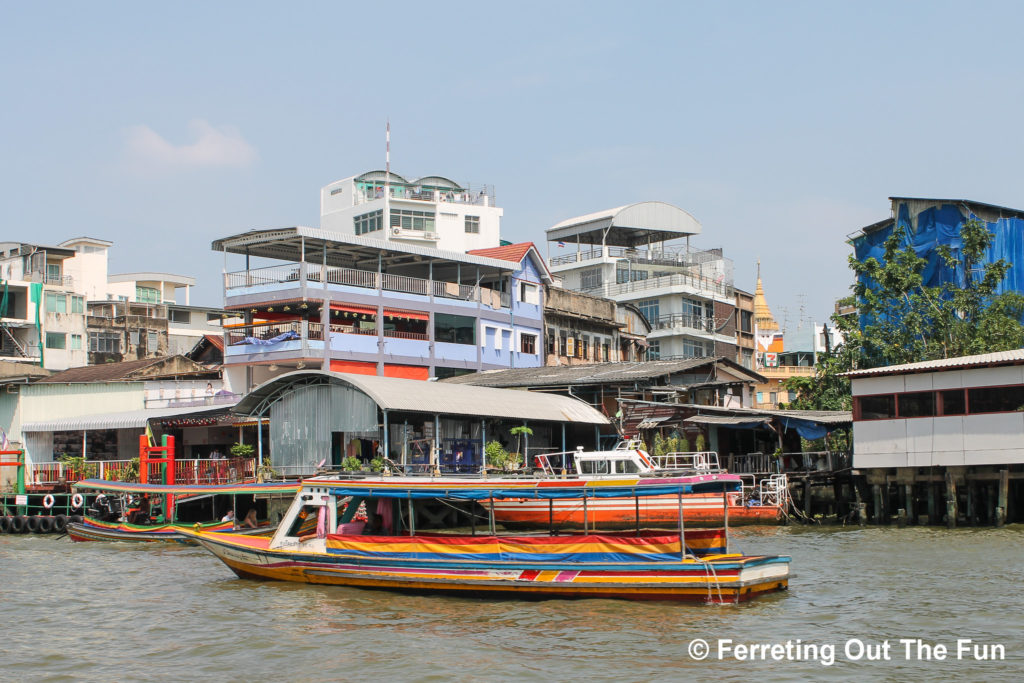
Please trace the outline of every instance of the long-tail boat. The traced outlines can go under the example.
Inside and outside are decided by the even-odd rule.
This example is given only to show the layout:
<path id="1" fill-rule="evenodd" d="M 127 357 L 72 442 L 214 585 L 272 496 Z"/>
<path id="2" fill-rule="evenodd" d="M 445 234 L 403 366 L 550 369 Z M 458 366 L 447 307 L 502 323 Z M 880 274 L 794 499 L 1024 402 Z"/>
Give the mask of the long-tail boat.
<path id="1" fill-rule="evenodd" d="M 630 528 L 638 516 L 643 525 L 658 525 L 676 522 L 677 502 L 673 495 L 643 497 L 637 508 L 633 497 L 610 497 L 591 501 L 586 511 L 579 500 L 567 499 L 557 500 L 552 507 L 547 502 L 533 499 L 506 499 L 495 502 L 495 518 L 506 527 L 525 529 L 545 527 L 552 524 L 564 529 L 584 527 L 585 511 L 591 528 L 611 529 Z M 671 453 L 661 456 L 650 456 L 637 441 L 622 441 L 611 451 L 573 451 L 534 456 L 535 465 L 545 476 L 590 480 L 600 480 L 638 474 L 649 477 L 706 474 L 725 475 L 715 452 Z M 739 475 L 744 484 L 737 490 L 727 492 L 720 490 L 684 494 L 683 507 L 686 524 L 692 527 L 713 527 L 723 525 L 727 516 L 730 525 L 775 525 L 783 521 L 788 500 L 787 483 L 784 474 L 765 477 L 756 483 L 751 475 Z"/>
<path id="2" fill-rule="evenodd" d="M 382 476 L 366 478 L 323 475 L 305 479 L 273 538 L 183 529 L 181 533 L 203 545 L 241 578 L 291 581 L 428 593 L 519 598 L 608 598 L 737 602 L 788 587 L 789 557 L 730 553 L 728 528 L 687 530 L 681 513 L 683 496 L 695 493 L 738 490 L 742 482 L 734 474 L 647 477 L 639 474 L 596 480 L 533 477 L 467 478 L 435 475 L 427 476 Z M 494 511 L 497 500 L 528 499 L 548 502 L 579 500 L 585 509 L 595 500 L 630 497 L 637 501 L 652 496 L 674 496 L 677 501 L 677 528 L 665 531 L 644 530 L 638 524 L 632 532 L 518 535 L 498 534 Z M 476 528 L 417 531 L 417 518 L 442 520 L 443 516 L 421 508 L 483 504 L 488 512 L 488 531 L 477 534 Z M 361 501 L 371 517 L 366 525 L 351 522 L 352 512 Z"/>
<path id="3" fill-rule="evenodd" d="M 74 488 L 81 491 L 101 492 L 81 522 L 68 522 L 67 535 L 74 541 L 112 541 L 193 543 L 179 532 L 184 528 L 198 528 L 208 532 L 269 533 L 271 526 L 269 518 L 257 519 L 257 528 L 237 530 L 237 520 L 221 520 L 227 511 L 238 512 L 240 497 L 248 509 L 255 509 L 257 500 L 293 496 L 300 486 L 297 482 L 245 483 L 218 485 L 186 485 L 142 484 L 89 479 L 75 483 Z M 149 508 L 144 515 L 130 515 L 132 501 L 149 500 Z"/>

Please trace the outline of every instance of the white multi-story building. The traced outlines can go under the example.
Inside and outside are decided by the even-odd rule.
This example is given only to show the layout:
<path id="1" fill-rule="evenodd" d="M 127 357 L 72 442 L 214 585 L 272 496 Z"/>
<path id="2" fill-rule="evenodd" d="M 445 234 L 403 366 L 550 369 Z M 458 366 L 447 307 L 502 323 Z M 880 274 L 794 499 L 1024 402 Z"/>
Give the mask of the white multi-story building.
<path id="1" fill-rule="evenodd" d="M 0 358 L 42 365 L 45 369 L 60 370 L 94 363 L 151 357 L 194 346 L 204 333 L 219 332 L 221 312 L 201 307 L 196 315 L 189 303 L 193 277 L 151 272 L 108 275 L 108 252 L 113 242 L 81 236 L 53 246 L 13 242 L 0 243 L 0 353 Z M 178 292 L 184 288 L 183 303 L 177 304 Z"/>
<path id="2" fill-rule="evenodd" d="M 648 360 L 717 356 L 736 357 L 736 300 L 733 285 L 733 263 L 718 249 L 700 250 L 690 247 L 690 237 L 701 234 L 701 224 L 686 211 L 663 202 L 643 202 L 578 217 L 561 222 L 546 231 L 549 250 L 552 273 L 562 279 L 562 287 L 612 299 L 621 304 L 632 304 L 644 314 L 652 328 L 648 336 Z"/>
<path id="3" fill-rule="evenodd" d="M 372 171 L 330 183 L 321 190 L 321 229 L 412 245 L 427 246 L 446 251 L 462 253 L 476 249 L 497 247 L 500 241 L 500 221 L 503 211 L 495 205 L 493 186 L 465 186 L 440 176 L 430 176 L 409 180 L 392 172 Z"/>

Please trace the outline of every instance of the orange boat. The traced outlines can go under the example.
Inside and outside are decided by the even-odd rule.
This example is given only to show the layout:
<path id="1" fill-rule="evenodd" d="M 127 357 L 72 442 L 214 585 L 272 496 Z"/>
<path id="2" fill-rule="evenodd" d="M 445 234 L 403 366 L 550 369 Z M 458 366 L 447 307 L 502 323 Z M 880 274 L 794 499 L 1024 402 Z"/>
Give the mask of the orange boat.
<path id="1" fill-rule="evenodd" d="M 602 498 L 593 500 L 566 499 L 562 500 L 504 499 L 494 501 L 494 519 L 509 528 L 548 528 L 621 529 L 632 528 L 639 522 L 641 526 L 664 526 L 678 521 L 678 498 L 673 495 L 663 496 Z M 718 455 L 713 452 L 675 453 L 653 457 L 640 448 L 637 441 L 624 441 L 611 451 L 577 451 L 537 456 L 534 463 L 548 476 L 600 481 L 638 474 L 653 476 L 707 474 L 726 474 L 718 465 Z M 786 475 L 774 474 L 755 481 L 753 475 L 741 475 L 745 483 L 741 491 L 725 493 L 709 492 L 684 494 L 683 499 L 684 522 L 687 526 L 715 527 L 724 525 L 775 525 L 784 522 L 788 501 Z"/>

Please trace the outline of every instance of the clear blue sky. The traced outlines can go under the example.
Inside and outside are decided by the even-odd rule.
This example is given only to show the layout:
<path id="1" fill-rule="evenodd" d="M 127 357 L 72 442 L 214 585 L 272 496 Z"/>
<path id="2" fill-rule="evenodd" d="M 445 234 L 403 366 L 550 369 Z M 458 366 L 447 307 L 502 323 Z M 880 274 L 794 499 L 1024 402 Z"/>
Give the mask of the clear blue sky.
<path id="1" fill-rule="evenodd" d="M 802 303 L 807 316 L 823 319 L 849 287 L 846 235 L 889 214 L 889 195 L 967 198 L 1024 209 L 1022 173 L 1022 4 L 989 2 L 725 3 L 317 3 L 209 2 L 197 3 L 29 2 L 0 1 L 0 221 L 5 239 L 52 243 L 83 235 L 113 240 L 111 271 L 160 270 L 197 276 L 194 303 L 220 305 L 221 256 L 209 250 L 212 239 L 256 228 L 319 224 L 319 188 L 330 181 L 383 166 L 385 118 L 392 120 L 392 170 L 411 176 L 435 174 L 496 186 L 506 239 L 543 241 L 543 229 L 571 216 L 642 200 L 668 201 L 691 212 L 705 226 L 696 246 L 721 247 L 735 261 L 737 286 L 753 290 L 758 257 L 772 310 L 795 326 Z"/>

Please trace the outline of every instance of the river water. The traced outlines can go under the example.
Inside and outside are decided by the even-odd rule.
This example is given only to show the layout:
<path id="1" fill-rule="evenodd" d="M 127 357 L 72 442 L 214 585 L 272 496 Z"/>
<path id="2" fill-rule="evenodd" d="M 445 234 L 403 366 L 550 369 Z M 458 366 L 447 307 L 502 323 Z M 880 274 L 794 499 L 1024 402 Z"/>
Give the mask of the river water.
<path id="1" fill-rule="evenodd" d="M 1024 670 L 1024 525 L 997 529 L 780 527 L 735 529 L 734 542 L 744 552 L 792 555 L 791 590 L 743 605 L 717 606 L 601 600 L 521 602 L 404 595 L 387 592 L 241 580 L 201 548 L 72 542 L 50 536 L 0 536 L 0 603 L 3 607 L 0 676 L 3 681 L 258 680 L 318 681 L 333 680 L 638 680 L 715 679 L 723 681 L 883 679 L 1022 680 Z M 726 649 L 728 642 L 780 646 L 753 658 Z M 691 656 L 695 638 L 709 642 L 711 653 L 703 662 Z M 1005 658 L 975 662 L 975 644 L 997 658 L 1001 644 Z M 948 647 L 945 659 L 916 645 Z M 957 659 L 957 639 L 973 641 Z M 829 666 L 828 646 L 835 647 L 834 662 Z"/>

